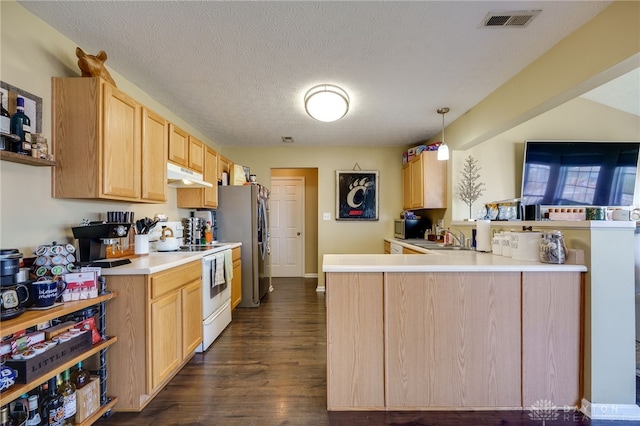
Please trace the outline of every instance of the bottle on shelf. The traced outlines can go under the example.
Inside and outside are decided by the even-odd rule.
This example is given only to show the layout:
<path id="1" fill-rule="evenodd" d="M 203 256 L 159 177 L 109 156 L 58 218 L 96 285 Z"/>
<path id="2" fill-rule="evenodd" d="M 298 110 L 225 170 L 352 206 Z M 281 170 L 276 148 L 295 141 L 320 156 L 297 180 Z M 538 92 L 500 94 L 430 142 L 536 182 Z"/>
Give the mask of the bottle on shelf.
<path id="1" fill-rule="evenodd" d="M 12 150 L 20 154 L 31 155 L 31 122 L 28 116 L 24 112 L 24 98 L 20 97 L 17 97 L 16 104 L 16 113 L 10 118 L 10 133 L 18 136 L 20 140 L 14 142 Z"/>
<path id="2" fill-rule="evenodd" d="M 0 409 L 0 426 L 14 426 L 15 423 L 13 421 L 9 414 L 9 407 L 10 406 L 6 405 Z"/>
<path id="3" fill-rule="evenodd" d="M 46 386 L 47 394 L 42 403 L 42 424 L 48 426 L 64 426 L 64 398 L 56 392 L 57 384 L 56 376 L 54 378 L 49 379 Z"/>
<path id="4" fill-rule="evenodd" d="M 39 411 L 38 400 L 38 395 L 35 394 L 28 397 L 28 416 L 24 426 L 37 426 L 41 425 L 42 421 Z"/>
<path id="5" fill-rule="evenodd" d="M 4 102 L 3 97 L 4 93 L 0 92 L 0 133 L 10 134 L 10 114 L 4 106 Z"/>
<path id="6" fill-rule="evenodd" d="M 77 363 L 77 368 L 71 375 L 71 382 L 75 385 L 76 389 L 80 389 L 88 384 L 91 378 L 91 376 L 88 370 L 84 369 L 82 365 L 82 361 Z"/>
<path id="7" fill-rule="evenodd" d="M 66 369 L 62 376 L 58 375 L 58 382 L 57 393 L 63 397 L 64 411 L 64 425 L 75 425 L 75 418 L 77 407 L 76 392 L 76 388 L 70 379 L 70 371 Z"/>

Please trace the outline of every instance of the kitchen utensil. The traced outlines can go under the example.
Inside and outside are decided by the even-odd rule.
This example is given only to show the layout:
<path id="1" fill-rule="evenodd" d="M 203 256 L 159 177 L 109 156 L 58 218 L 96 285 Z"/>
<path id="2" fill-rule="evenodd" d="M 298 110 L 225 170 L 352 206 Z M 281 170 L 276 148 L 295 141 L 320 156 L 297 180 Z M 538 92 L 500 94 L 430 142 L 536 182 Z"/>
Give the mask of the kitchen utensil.
<path id="1" fill-rule="evenodd" d="M 176 237 L 175 239 L 173 231 L 170 227 L 163 226 L 161 234 L 159 239 L 156 244 L 156 249 L 159 251 L 174 251 L 179 250 L 180 246 L 179 240 Z"/>

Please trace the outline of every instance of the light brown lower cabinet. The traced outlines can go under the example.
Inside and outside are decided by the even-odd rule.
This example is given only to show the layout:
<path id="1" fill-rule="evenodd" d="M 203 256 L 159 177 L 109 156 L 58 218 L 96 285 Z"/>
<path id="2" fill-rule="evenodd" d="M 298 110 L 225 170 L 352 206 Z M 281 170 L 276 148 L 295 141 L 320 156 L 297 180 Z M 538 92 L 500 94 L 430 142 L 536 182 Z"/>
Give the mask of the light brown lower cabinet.
<path id="1" fill-rule="evenodd" d="M 231 289 L 231 306 L 232 310 L 236 308 L 242 299 L 242 279 L 241 256 L 241 247 L 236 247 L 232 249 L 233 275 Z"/>
<path id="2" fill-rule="evenodd" d="M 166 384 L 192 357 L 196 348 L 202 340 L 202 318 L 201 261 L 196 261 L 150 275 L 116 275 L 108 277 L 108 288 L 122 295 L 118 303 L 112 305 L 113 317 L 107 317 L 106 330 L 109 335 L 124 334 L 119 344 L 111 348 L 107 362 L 108 372 L 107 383 L 121 397 L 115 411 L 141 411 Z"/>
<path id="3" fill-rule="evenodd" d="M 547 400 L 558 406 L 575 406 L 580 399 L 581 353 L 581 308 L 582 274 L 577 272 L 385 273 L 345 273 L 326 273 L 327 327 L 327 404 L 329 410 L 411 410 L 507 408 L 529 407 L 537 401 Z"/>

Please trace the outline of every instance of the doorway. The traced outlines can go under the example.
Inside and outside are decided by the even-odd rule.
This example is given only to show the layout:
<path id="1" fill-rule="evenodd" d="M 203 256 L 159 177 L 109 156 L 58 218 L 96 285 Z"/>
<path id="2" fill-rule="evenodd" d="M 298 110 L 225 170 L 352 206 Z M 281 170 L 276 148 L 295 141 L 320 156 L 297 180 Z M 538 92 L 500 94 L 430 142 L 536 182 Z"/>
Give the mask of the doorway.
<path id="1" fill-rule="evenodd" d="M 304 253 L 305 225 L 304 217 L 305 181 L 303 176 L 292 177 L 272 177 L 271 181 L 270 206 L 270 223 L 271 273 L 272 277 L 304 277 Z"/>

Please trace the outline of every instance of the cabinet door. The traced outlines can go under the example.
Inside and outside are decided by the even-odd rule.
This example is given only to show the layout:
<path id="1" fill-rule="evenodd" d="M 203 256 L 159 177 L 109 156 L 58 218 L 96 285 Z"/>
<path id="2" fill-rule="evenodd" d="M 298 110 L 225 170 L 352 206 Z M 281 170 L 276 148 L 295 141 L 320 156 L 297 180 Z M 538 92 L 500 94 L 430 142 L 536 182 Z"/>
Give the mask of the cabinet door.
<path id="1" fill-rule="evenodd" d="M 140 160 L 141 154 L 140 105 L 132 98 L 109 84 L 103 84 L 103 115 L 102 130 L 103 134 L 102 147 L 102 190 L 104 195 L 128 198 L 140 198 Z M 74 165 L 79 168 L 84 165 Z"/>
<path id="2" fill-rule="evenodd" d="M 446 189 L 446 173 L 447 161 L 437 160 L 437 151 L 425 151 L 420 154 L 421 160 L 421 165 L 423 180 L 422 179 L 423 192 L 420 205 L 424 208 L 447 208 Z"/>
<path id="3" fill-rule="evenodd" d="M 158 299 L 150 304 L 150 334 L 151 346 L 149 351 L 151 372 L 150 371 L 151 391 L 161 384 L 163 380 L 170 376 L 178 366 L 182 359 L 182 324 L 181 317 L 182 313 L 181 302 L 181 293 L 178 289 Z"/>
<path id="4" fill-rule="evenodd" d="M 580 344 L 581 334 L 581 292 L 582 274 L 577 272 L 523 272 L 522 292 L 523 330 L 522 344 L 523 368 L 523 407 L 529 407 L 541 400 L 550 400 L 557 406 L 576 406 L 580 401 L 580 384 L 581 362 Z"/>
<path id="5" fill-rule="evenodd" d="M 204 177 L 205 181 L 212 184 L 213 188 L 204 188 L 204 206 L 214 208 L 218 207 L 218 187 L 217 183 L 218 169 L 218 156 L 217 152 L 207 146 L 205 150 Z"/>
<path id="6" fill-rule="evenodd" d="M 182 288 L 182 316 L 183 320 L 182 325 L 182 355 L 181 359 L 184 359 L 195 351 L 196 347 L 202 342 L 203 323 L 202 308 L 202 281 L 199 279 Z"/>
<path id="7" fill-rule="evenodd" d="M 189 167 L 189 137 L 188 133 L 171 123 L 169 123 L 169 134 L 168 159 L 177 164 L 185 167 Z"/>
<path id="8" fill-rule="evenodd" d="M 519 407 L 521 403 L 520 276 L 518 272 L 492 273 L 387 273 L 385 280 L 385 365 L 387 409 L 394 410 L 415 407 Z"/>
<path id="9" fill-rule="evenodd" d="M 189 169 L 193 170 L 202 174 L 204 166 L 204 145 L 201 141 L 194 137 L 190 135 L 189 138 L 189 160 L 188 165 Z"/>
<path id="10" fill-rule="evenodd" d="M 403 188 L 403 209 L 408 209 L 412 208 L 411 203 L 411 184 L 412 186 L 411 177 L 411 164 L 409 163 L 404 165 L 402 170 Z"/>
<path id="11" fill-rule="evenodd" d="M 168 125 L 166 120 L 162 117 L 146 108 L 142 108 L 142 198 L 149 200 L 162 202 L 166 201 L 166 165 L 168 141 Z"/>
<path id="12" fill-rule="evenodd" d="M 384 374 L 383 295 L 383 273 L 326 273 L 327 337 L 327 409 L 338 410 L 348 407 L 359 409 L 383 409 L 385 405 Z"/>
<path id="13" fill-rule="evenodd" d="M 241 247 L 233 248 L 233 275 L 231 291 L 231 306 L 233 310 L 241 302 L 242 298 L 242 279 L 241 256 Z"/>
<path id="14" fill-rule="evenodd" d="M 410 204 L 411 208 L 422 208 L 424 205 L 424 187 L 425 183 L 424 179 L 423 156 L 421 155 L 410 164 L 411 184 L 410 195 Z"/>
<path id="15" fill-rule="evenodd" d="M 226 172 L 230 180 L 230 175 L 231 161 L 225 157 L 219 154 L 218 159 L 218 180 L 221 181 L 222 179 L 222 172 Z"/>

